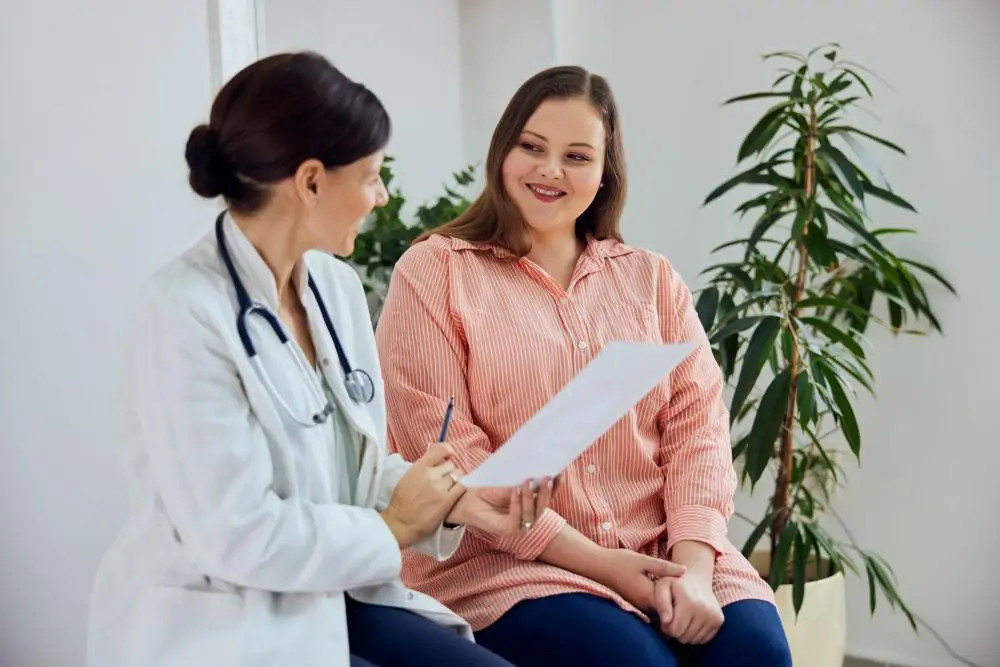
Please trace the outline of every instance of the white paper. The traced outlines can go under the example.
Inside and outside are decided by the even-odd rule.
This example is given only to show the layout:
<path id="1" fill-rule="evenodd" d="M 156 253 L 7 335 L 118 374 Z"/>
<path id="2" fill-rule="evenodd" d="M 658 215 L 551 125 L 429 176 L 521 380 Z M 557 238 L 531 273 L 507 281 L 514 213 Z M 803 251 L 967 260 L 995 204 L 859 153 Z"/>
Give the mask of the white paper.
<path id="1" fill-rule="evenodd" d="M 666 345 L 635 342 L 615 342 L 608 345 L 569 383 L 532 417 L 503 445 L 481 465 L 461 480 L 465 487 L 516 486 L 529 479 L 537 480 L 558 474 L 605 433 L 675 368 L 695 348 L 693 343 Z"/>

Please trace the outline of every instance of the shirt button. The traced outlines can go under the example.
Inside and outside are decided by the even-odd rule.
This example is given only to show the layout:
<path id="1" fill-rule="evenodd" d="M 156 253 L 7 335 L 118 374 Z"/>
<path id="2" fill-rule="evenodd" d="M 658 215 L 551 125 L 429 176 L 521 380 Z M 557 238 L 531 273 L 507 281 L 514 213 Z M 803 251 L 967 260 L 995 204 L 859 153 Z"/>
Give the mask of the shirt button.
<path id="1" fill-rule="evenodd" d="M 589 474 L 594 474 L 596 471 L 596 466 L 593 464 L 589 464 L 586 469 Z"/>
<path id="2" fill-rule="evenodd" d="M 577 347 L 582 350 L 587 348 L 588 344 L 586 340 L 582 340 L 577 343 Z"/>
<path id="3" fill-rule="evenodd" d="M 602 524 L 602 527 L 604 531 L 610 531 L 612 527 L 612 525 L 610 522 L 606 522 Z"/>
<path id="4" fill-rule="evenodd" d="M 329 358 L 323 358 L 322 360 L 322 364 L 325 366 L 329 366 L 330 362 Z"/>

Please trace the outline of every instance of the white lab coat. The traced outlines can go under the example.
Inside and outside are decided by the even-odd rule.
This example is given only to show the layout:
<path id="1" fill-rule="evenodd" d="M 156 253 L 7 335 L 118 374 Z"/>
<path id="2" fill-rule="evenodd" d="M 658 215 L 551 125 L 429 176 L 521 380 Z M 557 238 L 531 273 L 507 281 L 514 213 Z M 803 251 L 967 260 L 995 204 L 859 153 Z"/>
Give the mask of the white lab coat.
<path id="1" fill-rule="evenodd" d="M 131 494 L 130 517 L 99 566 L 92 596 L 88 634 L 88 667 L 347 667 L 350 663 L 344 597 L 411 610 L 472 640 L 470 626 L 436 600 L 407 588 L 400 582 L 401 556 L 397 543 L 378 513 L 410 464 L 385 450 L 386 426 L 381 374 L 363 290 L 355 272 L 347 264 L 320 252 L 307 253 L 305 261 L 320 290 L 353 367 L 367 370 L 377 385 L 372 404 L 357 405 L 347 397 L 335 349 L 301 270 L 295 273 L 323 371 L 362 447 L 355 505 L 337 504 L 339 454 L 330 451 L 324 425 L 303 428 L 291 421 L 269 395 L 245 353 L 235 325 L 237 300 L 211 231 L 191 249 L 156 274 L 143 289 L 128 340 L 125 390 L 119 407 Z M 316 377 L 306 377 L 259 317 L 250 317 L 250 333 L 272 381 L 297 415 L 307 416 L 318 408 L 306 382 L 319 386 Z M 229 216 L 225 219 L 226 243 L 251 298 L 277 311 L 275 282 L 269 268 Z M 417 548 L 442 560 L 457 549 L 463 530 L 440 529 Z M 391 627 L 386 627 L 386 641 L 393 641 Z"/>

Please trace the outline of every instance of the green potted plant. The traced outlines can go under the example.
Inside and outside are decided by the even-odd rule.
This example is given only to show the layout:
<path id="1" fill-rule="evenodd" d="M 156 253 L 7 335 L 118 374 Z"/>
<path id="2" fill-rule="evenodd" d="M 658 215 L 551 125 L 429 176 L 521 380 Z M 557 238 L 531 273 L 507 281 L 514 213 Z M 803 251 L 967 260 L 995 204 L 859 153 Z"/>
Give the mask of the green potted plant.
<path id="1" fill-rule="evenodd" d="M 747 235 L 713 249 L 728 256 L 702 273 L 712 274 L 695 305 L 732 393 L 733 456 L 752 492 L 767 470 L 775 476 L 768 507 L 742 548 L 777 592 L 797 667 L 842 664 L 845 639 L 843 593 L 845 573 L 867 577 L 872 614 L 880 594 L 916 628 L 914 617 L 900 596 L 892 569 L 880 556 L 857 545 L 851 537 L 839 540 L 823 521 L 832 514 L 830 493 L 844 482 L 843 459 L 852 456 L 860 463 L 862 432 L 853 404 L 858 387 L 874 395 L 874 378 L 869 362 L 870 346 L 865 336 L 872 326 L 886 327 L 893 335 L 923 333 L 916 324 L 942 331 L 924 281 L 933 281 L 954 294 L 953 286 L 932 266 L 896 254 L 889 243 L 899 234 L 915 233 L 898 223 L 903 211 L 916 212 L 913 206 L 893 191 L 871 153 L 883 149 L 906 155 L 901 146 L 855 126 L 854 116 L 873 95 L 862 66 L 840 58 L 838 44 L 826 44 L 805 54 L 781 52 L 763 56 L 781 63 L 780 74 L 769 90 L 741 95 L 724 103 L 770 102 L 737 149 L 737 163 L 749 163 L 706 196 L 706 205 L 737 189 L 748 192 L 734 212 L 750 219 Z M 876 226 L 874 217 L 892 220 L 890 226 Z M 757 549 L 766 535 L 768 548 Z M 837 448 L 844 443 L 850 455 Z"/>
<path id="2" fill-rule="evenodd" d="M 356 240 L 354 250 L 349 260 L 359 271 L 368 299 L 373 324 L 377 321 L 394 265 L 413 240 L 422 232 L 454 219 L 469 205 L 471 201 L 462 193 L 474 183 L 475 165 L 470 166 L 452 175 L 453 185 L 445 185 L 443 194 L 432 203 L 420 205 L 415 212 L 412 221 L 404 221 L 402 209 L 406 199 L 398 188 L 393 187 L 392 156 L 386 156 L 381 172 L 382 179 L 389 194 L 389 201 L 385 206 L 375 209 Z"/>

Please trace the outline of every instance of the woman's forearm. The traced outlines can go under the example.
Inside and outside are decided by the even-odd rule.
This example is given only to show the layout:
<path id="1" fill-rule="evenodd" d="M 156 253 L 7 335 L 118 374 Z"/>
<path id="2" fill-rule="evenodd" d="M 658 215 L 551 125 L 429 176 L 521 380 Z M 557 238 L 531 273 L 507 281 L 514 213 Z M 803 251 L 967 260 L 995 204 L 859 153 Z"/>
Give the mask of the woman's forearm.
<path id="1" fill-rule="evenodd" d="M 687 571 L 711 579 L 713 575 L 716 557 L 715 549 L 706 543 L 693 540 L 683 540 L 674 545 L 667 557 L 672 561 L 686 566 Z"/>
<path id="2" fill-rule="evenodd" d="M 537 559 L 601 583 L 605 577 L 605 559 L 609 550 L 597 544 L 568 524 L 566 524 Z"/>

